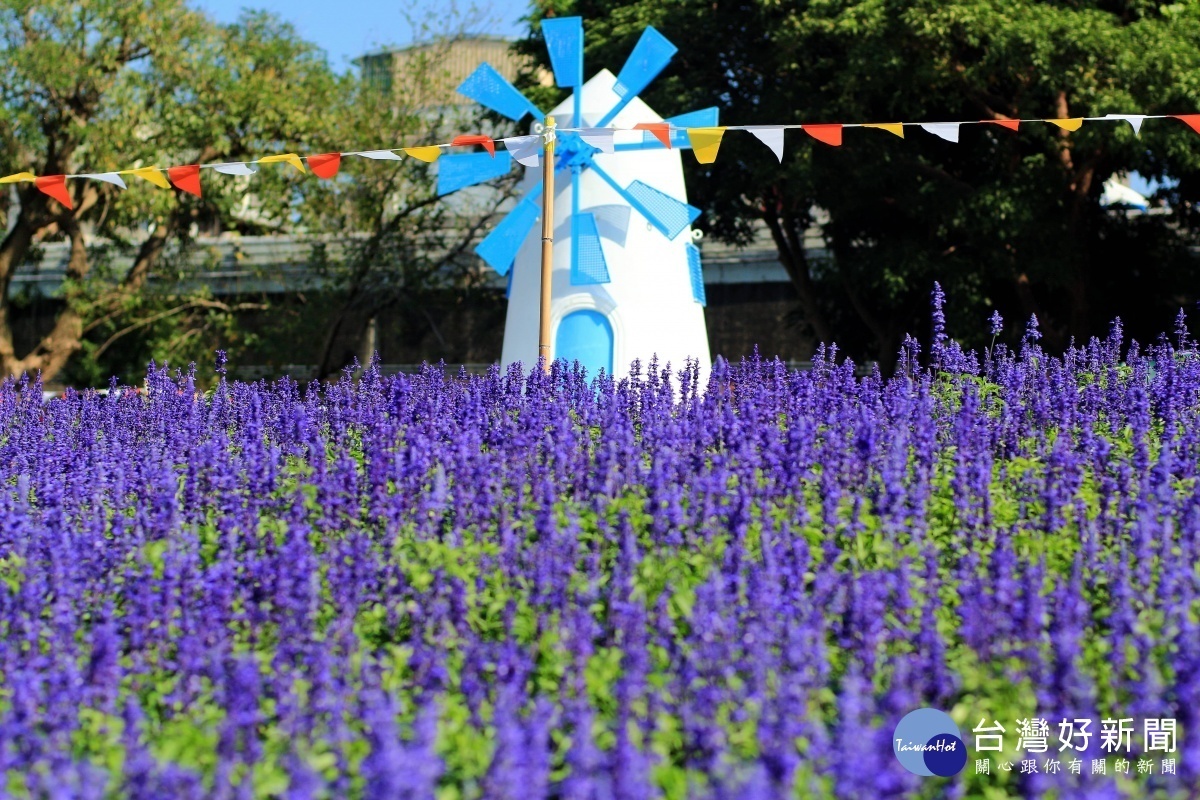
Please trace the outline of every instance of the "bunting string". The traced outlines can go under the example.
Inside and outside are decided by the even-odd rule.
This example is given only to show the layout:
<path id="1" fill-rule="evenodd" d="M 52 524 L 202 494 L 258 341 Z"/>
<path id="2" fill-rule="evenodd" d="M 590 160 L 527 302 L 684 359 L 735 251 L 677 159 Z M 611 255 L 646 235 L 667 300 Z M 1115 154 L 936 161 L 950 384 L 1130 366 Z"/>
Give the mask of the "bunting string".
<path id="1" fill-rule="evenodd" d="M 270 154 L 248 161 L 180 165 L 164 167 L 146 166 L 109 171 L 37 176 L 27 170 L 0 178 L 0 184 L 29 183 L 67 208 L 72 208 L 72 199 L 67 187 L 67 180 L 97 180 L 124 189 L 128 188 L 123 176 L 133 176 L 163 189 L 173 188 L 202 198 L 202 171 L 207 169 L 223 175 L 246 176 L 257 174 L 259 165 L 286 164 L 303 174 L 310 172 L 323 180 L 335 179 L 345 157 L 354 156 L 371 160 L 398 161 L 406 157 L 433 164 L 448 148 L 480 146 L 494 158 L 497 144 L 502 144 L 514 160 L 528 167 L 538 167 L 544 139 L 539 133 L 495 139 L 484 134 L 461 134 L 444 143 L 371 150 L 353 150 L 303 156 L 297 153 Z M 694 127 L 677 127 L 665 121 L 640 123 L 630 128 L 556 128 L 560 134 L 571 133 L 603 153 L 614 153 L 616 133 L 633 132 L 651 136 L 669 150 L 682 131 L 699 164 L 714 164 L 727 130 L 751 133 L 783 162 L 785 131 L 800 130 L 818 142 L 835 147 L 843 146 L 843 131 L 848 128 L 878 129 L 903 139 L 908 128 L 916 128 L 950 143 L 958 143 L 961 126 L 990 124 L 1016 132 L 1026 124 L 1048 124 L 1068 133 L 1079 131 L 1086 122 L 1127 122 L 1139 137 L 1145 120 L 1176 119 L 1200 134 L 1200 114 L 1111 114 L 1095 117 L 975 120 L 939 122 L 812 123 Z"/>

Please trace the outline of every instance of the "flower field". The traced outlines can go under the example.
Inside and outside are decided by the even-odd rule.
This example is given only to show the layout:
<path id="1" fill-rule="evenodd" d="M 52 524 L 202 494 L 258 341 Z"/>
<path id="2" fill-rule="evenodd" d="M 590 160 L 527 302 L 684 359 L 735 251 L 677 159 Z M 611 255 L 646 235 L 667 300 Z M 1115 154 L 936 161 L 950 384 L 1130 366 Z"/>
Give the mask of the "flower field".
<path id="1" fill-rule="evenodd" d="M 150 369 L 145 393 L 75 394 L 43 404 L 39 386 L 7 383 L 0 397 L 0 795 L 59 798 L 383 798 L 1190 797 L 1200 782 L 1200 487 L 1200 358 L 1184 333 L 1146 349 L 1122 341 L 1118 327 L 1110 338 L 1050 358 L 1031 329 L 1020 347 L 965 353 L 938 331 L 928 355 L 909 340 L 894 378 L 861 377 L 826 351 L 806 373 L 767 362 L 717 363 L 703 388 L 690 368 L 673 374 L 654 364 L 628 381 L 588 381 L 559 363 L 550 374 L 364 376 L 323 387 L 225 382 L 198 396 L 191 375 Z M 1132 763 L 1143 755 L 1142 719 L 1175 718 L 1179 727 L 1174 769 L 1123 773 L 1095 735 L 1083 750 L 1059 753 L 1059 719 L 1133 717 Z M 892 729 L 907 712 L 925 705 L 951 713 L 971 751 L 956 778 L 919 778 L 892 755 Z M 1016 721 L 1047 718 L 1050 751 L 1034 757 L 1019 753 Z M 972 730 L 983 720 L 1005 726 L 1004 750 L 977 754 Z M 997 767 L 1035 757 L 1038 773 Z M 1048 775 L 1040 762 L 1058 753 L 1064 769 Z M 1064 764 L 1073 753 L 1088 765 L 1076 776 Z"/>

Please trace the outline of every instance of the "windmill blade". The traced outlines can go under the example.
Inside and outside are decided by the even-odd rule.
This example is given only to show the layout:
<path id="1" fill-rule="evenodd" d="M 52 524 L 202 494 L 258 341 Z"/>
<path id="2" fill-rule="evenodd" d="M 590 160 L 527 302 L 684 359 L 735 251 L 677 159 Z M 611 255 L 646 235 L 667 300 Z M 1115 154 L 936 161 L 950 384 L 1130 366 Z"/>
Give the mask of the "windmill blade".
<path id="1" fill-rule="evenodd" d="M 577 266 L 581 263 L 580 244 L 580 239 L 576 225 L 577 219 L 580 215 L 581 196 L 580 189 L 580 175 L 582 170 L 580 165 L 572 165 L 571 170 L 571 215 L 570 222 L 572 227 L 571 248 L 571 267 L 572 283 L 574 283 Z"/>
<path id="2" fill-rule="evenodd" d="M 685 246 L 689 270 L 689 277 L 694 301 L 702 306 L 706 306 L 706 294 L 703 280 L 701 251 L 695 244 L 688 242 Z"/>
<path id="3" fill-rule="evenodd" d="M 718 107 L 710 107 L 663 120 L 672 126 L 670 133 L 671 148 L 676 149 L 691 149 L 692 145 L 685 128 L 714 127 L 718 124 L 719 112 Z M 643 133 L 643 140 L 639 142 L 630 142 L 614 145 L 614 151 L 628 151 L 665 149 L 665 145 L 650 133 Z"/>
<path id="4" fill-rule="evenodd" d="M 672 126 L 671 135 L 672 147 L 676 149 L 691 149 L 691 143 L 685 128 L 716 127 L 719 123 L 719 108 L 714 106 L 679 115 L 663 120 Z"/>
<path id="5" fill-rule="evenodd" d="M 578 127 L 581 123 L 581 88 L 583 84 L 583 64 L 584 36 L 581 16 L 577 17 L 549 18 L 542 20 L 541 28 L 549 54 L 557 86 L 574 89 L 572 127 Z"/>
<path id="6" fill-rule="evenodd" d="M 620 71 L 613 89 L 621 100 L 597 123 L 595 127 L 605 127 L 663 70 L 677 51 L 677 48 L 652 26 L 648 26 L 644 31 L 633 51 Z"/>
<path id="7" fill-rule="evenodd" d="M 544 116 L 540 110 L 488 63 L 483 63 L 456 88 L 459 93 L 512 120 L 519 122 L 527 113 L 532 114 L 535 120 L 540 120 Z"/>
<path id="8" fill-rule="evenodd" d="M 577 88 L 583 84 L 583 52 L 584 36 L 581 17 L 546 18 L 541 21 L 541 28 L 549 54 L 557 86 L 567 88 Z"/>
<path id="9" fill-rule="evenodd" d="M 438 177 L 437 192 L 440 197 L 467 187 L 483 183 L 507 174 L 511 168 L 511 154 L 505 150 L 496 152 L 494 157 L 487 152 L 447 155 L 440 158 L 438 165 Z"/>
<path id="10" fill-rule="evenodd" d="M 537 185 L 516 206 L 475 248 L 475 252 L 499 274 L 504 275 L 508 273 L 522 245 L 541 212 L 537 199 L 541 193 L 541 186 Z"/>
<path id="11" fill-rule="evenodd" d="M 627 188 L 622 187 L 600 167 L 593 162 L 592 169 L 635 209 L 640 213 L 666 237 L 673 240 L 701 214 L 700 209 L 678 200 L 640 181 L 635 181 Z"/>
<path id="12" fill-rule="evenodd" d="M 577 254 L 571 265 L 570 281 L 572 285 L 606 284 L 610 282 L 610 277 L 597 228 L 595 217 L 589 213 L 580 213 L 572 217 L 573 248 Z"/>
<path id="13" fill-rule="evenodd" d="M 719 107 L 714 106 L 678 115 L 664 120 L 674 127 L 682 128 L 695 127 L 716 127 L 719 123 Z"/>

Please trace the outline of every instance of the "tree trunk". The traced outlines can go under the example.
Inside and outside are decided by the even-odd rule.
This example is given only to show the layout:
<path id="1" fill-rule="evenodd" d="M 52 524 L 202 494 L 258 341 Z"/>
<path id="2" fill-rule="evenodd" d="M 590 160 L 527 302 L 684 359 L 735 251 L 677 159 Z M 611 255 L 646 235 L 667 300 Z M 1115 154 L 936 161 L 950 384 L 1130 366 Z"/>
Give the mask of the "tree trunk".
<path id="1" fill-rule="evenodd" d="M 1067 287 L 1070 304 L 1068 327 L 1069 334 L 1078 342 L 1085 341 L 1090 329 L 1091 311 L 1089 277 L 1085 262 L 1086 250 L 1078 245 L 1085 234 L 1083 218 L 1089 202 L 1089 195 L 1095 176 L 1095 155 L 1083 157 L 1078 166 L 1071 145 L 1070 133 L 1060 129 L 1059 134 L 1061 140 L 1060 163 L 1070 179 L 1067 191 L 1071 194 L 1068 221 L 1068 238 L 1071 254 L 1071 266 Z M 1062 119 L 1070 117 L 1066 92 L 1060 90 L 1056 102 L 1056 111 Z"/>
<path id="2" fill-rule="evenodd" d="M 377 322 L 377 316 L 373 314 L 366 321 L 361 341 L 359 359 L 361 367 L 365 369 L 371 362 L 378 349 Z"/>
<path id="3" fill-rule="evenodd" d="M 10 315 L 9 292 L 13 276 L 19 264 L 24 262 L 37 231 L 23 203 L 15 224 L 0 244 L 0 371 L 5 375 L 17 375 L 17 361 L 13 339 Z"/>
<path id="4" fill-rule="evenodd" d="M 65 367 L 69 360 L 81 347 L 85 322 L 68 296 L 66 305 L 56 318 L 52 330 L 28 353 L 21 357 L 15 352 L 8 295 L 15 271 L 27 256 L 31 246 L 39 236 L 57 229 L 67 234 L 71 245 L 67 268 L 67 279 L 77 281 L 86 278 L 90 270 L 86 239 L 77 218 L 95 204 L 98 196 L 93 192 L 84 196 L 73 213 L 50 217 L 36 213 L 38 199 L 25 194 L 21 197 L 22 205 L 15 224 L 0 244 L 0 373 L 16 377 L 22 374 L 40 372 L 43 381 L 51 381 Z M 130 293 L 140 290 L 179 221 L 174 214 L 156 228 L 142 244 L 132 266 L 119 287 L 114 289 L 108 299 L 114 304 Z"/>
<path id="5" fill-rule="evenodd" d="M 83 329 L 82 318 L 68 295 L 66 305 L 56 318 L 54 327 L 25 358 L 11 360 L 10 374 L 40 372 L 44 382 L 53 379 L 65 366 L 70 357 L 80 348 Z M 60 218 L 59 224 L 69 236 L 71 247 L 66 271 L 68 281 L 85 279 L 89 271 L 89 262 L 84 234 L 74 216 Z"/>
<path id="6" fill-rule="evenodd" d="M 778 251 L 780 260 L 788 274 L 796 291 L 805 320 L 812 328 L 817 340 L 828 344 L 833 342 L 832 331 L 824 314 L 820 308 L 815 285 L 811 277 L 806 253 L 803 244 L 804 230 L 796 231 L 798 224 L 788 224 L 789 220 L 782 219 L 776 215 L 764 210 L 761 215 L 768 227 Z"/>
<path id="7" fill-rule="evenodd" d="M 324 340 L 321 347 L 316 376 L 319 380 L 324 380 L 330 377 L 345 365 L 346 358 L 337 354 L 337 346 L 341 333 L 351 319 L 356 306 L 354 299 L 349 299 L 338 309 L 327 328 Z"/>

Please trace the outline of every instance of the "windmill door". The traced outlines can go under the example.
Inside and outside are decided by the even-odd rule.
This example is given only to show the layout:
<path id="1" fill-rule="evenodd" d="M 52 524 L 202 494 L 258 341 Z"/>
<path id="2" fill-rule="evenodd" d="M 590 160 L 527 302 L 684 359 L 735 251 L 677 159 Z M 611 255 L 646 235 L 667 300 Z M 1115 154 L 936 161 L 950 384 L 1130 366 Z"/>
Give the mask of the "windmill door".
<path id="1" fill-rule="evenodd" d="M 614 338 L 612 327 L 605 315 L 594 310 L 579 310 L 567 314 L 559 324 L 556 335 L 554 353 L 556 359 L 565 359 L 569 362 L 578 361 L 587 371 L 590 378 L 596 376 L 601 368 L 611 376 L 613 369 Z"/>

